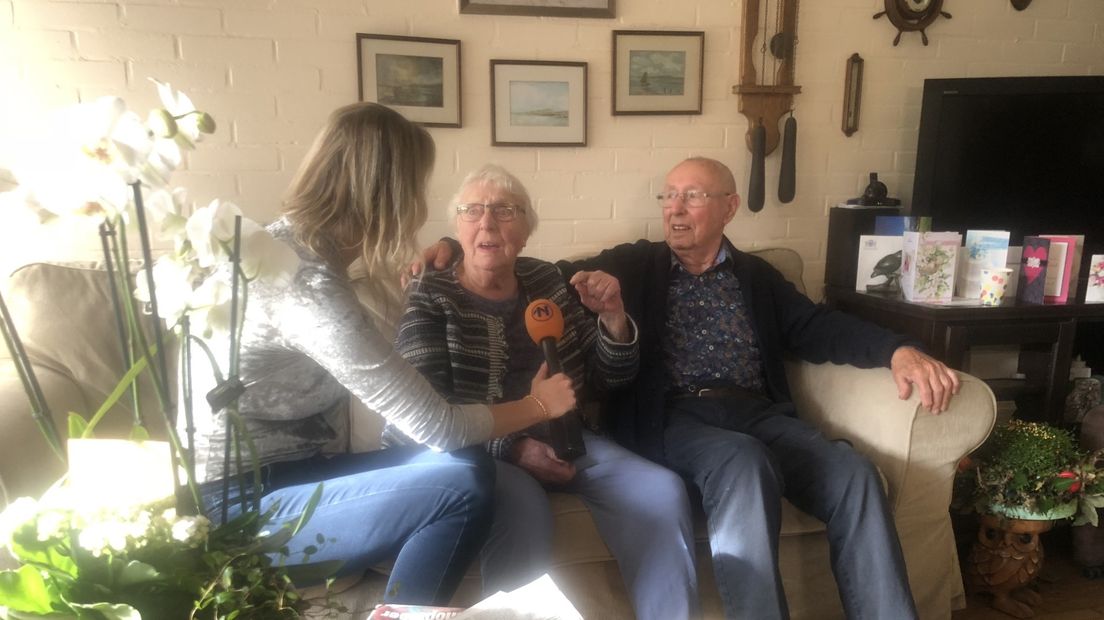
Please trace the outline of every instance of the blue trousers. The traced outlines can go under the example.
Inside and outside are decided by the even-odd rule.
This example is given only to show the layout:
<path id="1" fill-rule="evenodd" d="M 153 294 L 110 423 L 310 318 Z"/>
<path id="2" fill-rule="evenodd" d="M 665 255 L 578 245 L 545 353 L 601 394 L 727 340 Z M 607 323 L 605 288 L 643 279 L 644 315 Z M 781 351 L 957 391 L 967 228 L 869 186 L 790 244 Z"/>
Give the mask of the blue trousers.
<path id="1" fill-rule="evenodd" d="M 570 483 L 547 490 L 577 494 L 588 508 L 602 538 L 616 560 L 638 619 L 677 620 L 699 616 L 691 515 L 685 484 L 678 475 L 633 453 L 606 438 L 584 431 L 586 454 L 575 461 L 577 474 Z M 494 524 L 481 558 L 485 594 L 515 588 L 551 570 L 553 518 L 546 492 L 540 483 L 519 467 L 499 461 Z"/>
<path id="2" fill-rule="evenodd" d="M 665 430 L 665 454 L 670 466 L 699 488 L 706 513 L 714 571 L 727 618 L 764 620 L 789 617 L 778 565 L 778 545 L 783 497 L 805 512 L 825 522 L 829 539 L 832 567 L 848 619 L 902 619 L 917 618 L 900 546 L 876 467 L 845 442 L 831 441 L 810 425 L 785 413 L 793 407 L 755 398 L 684 398 L 667 402 L 668 418 Z"/>
<path id="3" fill-rule="evenodd" d="M 262 511 L 280 502 L 269 531 L 299 518 L 319 482 L 324 483 L 322 497 L 307 525 L 288 544 L 291 554 L 287 564 L 295 564 L 306 546 L 318 546 L 309 562 L 336 560 L 344 561 L 339 576 L 362 571 L 375 564 L 395 559 L 384 601 L 411 604 L 446 605 L 485 540 L 493 513 L 494 464 L 481 446 L 441 454 L 421 447 L 399 447 L 391 449 L 277 463 L 263 468 Z M 218 522 L 220 484 L 204 485 L 209 515 Z M 230 511 L 231 518 L 241 511 L 236 501 Z M 319 534 L 326 539 L 321 545 L 316 539 Z"/>

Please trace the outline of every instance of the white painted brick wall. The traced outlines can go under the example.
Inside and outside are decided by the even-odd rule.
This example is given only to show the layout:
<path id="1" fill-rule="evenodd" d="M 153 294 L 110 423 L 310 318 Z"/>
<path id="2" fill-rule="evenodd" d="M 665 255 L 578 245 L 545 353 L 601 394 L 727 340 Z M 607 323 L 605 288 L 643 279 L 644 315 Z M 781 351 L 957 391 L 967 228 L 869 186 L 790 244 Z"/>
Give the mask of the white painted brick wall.
<path id="1" fill-rule="evenodd" d="M 730 90 L 738 78 L 741 1 L 701 0 L 682 3 L 675 12 L 667 0 L 619 2 L 614 20 L 458 15 L 456 0 L 365 1 L 361 0 L 0 0 L 0 172 L 18 157 L 20 141 L 49 109 L 106 94 L 119 94 L 141 112 L 157 102 L 148 76 L 171 82 L 216 116 L 220 131 L 191 155 L 177 179 L 200 204 L 218 196 L 238 202 L 253 218 L 275 218 L 281 196 L 315 132 L 332 109 L 357 99 L 355 33 L 362 32 L 462 40 L 463 128 L 431 128 L 439 153 L 430 189 L 431 219 L 421 237 L 428 241 L 452 230 L 443 208 L 465 173 L 489 161 L 505 165 L 527 183 L 543 221 L 526 251 L 545 258 L 573 256 L 639 237 L 662 239 L 661 213 L 652 200 L 668 168 L 690 154 L 714 156 L 733 167 L 742 191 L 746 191 L 749 156 L 744 142 L 748 124 Z M 806 258 L 806 284 L 816 297 L 822 277 L 828 206 L 861 193 L 870 171 L 877 171 L 893 195 L 910 200 L 922 80 L 929 77 L 1104 73 L 1104 0 L 1041 0 L 1019 13 L 1005 0 L 945 0 L 952 20 L 939 20 L 928 29 L 931 45 L 924 47 L 917 33 L 905 33 L 898 47 L 891 44 L 896 32 L 885 19 L 872 20 L 883 0 L 807 0 L 800 8 L 797 80 L 804 90 L 794 101 L 799 125 L 797 199 L 782 206 L 771 196 L 777 184 L 779 157 L 773 154 L 766 162 L 767 206 L 758 215 L 741 210 L 727 231 L 741 248 L 787 245 Z M 571 60 L 588 62 L 588 148 L 490 147 L 489 60 L 493 58 Z M 611 31 L 617 29 L 706 31 L 704 114 L 680 116 L 611 116 Z M 866 60 L 860 131 L 848 139 L 839 130 L 844 60 L 854 51 Z M 19 252 L 2 238 L 5 262 Z"/>

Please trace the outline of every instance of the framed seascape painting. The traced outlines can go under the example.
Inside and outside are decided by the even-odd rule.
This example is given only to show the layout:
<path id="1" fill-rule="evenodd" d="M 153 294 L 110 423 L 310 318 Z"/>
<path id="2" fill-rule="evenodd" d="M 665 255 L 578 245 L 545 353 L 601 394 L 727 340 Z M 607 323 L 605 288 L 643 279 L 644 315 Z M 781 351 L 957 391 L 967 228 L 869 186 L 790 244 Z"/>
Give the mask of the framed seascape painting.
<path id="1" fill-rule="evenodd" d="M 459 0 L 459 12 L 463 14 L 523 15 L 534 16 L 610 18 L 615 17 L 614 0 Z"/>
<path id="2" fill-rule="evenodd" d="M 581 62 L 491 60 L 491 94 L 492 146 L 586 146 L 587 110 L 587 63 Z"/>
<path id="3" fill-rule="evenodd" d="M 360 101 L 372 101 L 391 107 L 413 121 L 426 126 L 447 127 L 461 127 L 460 41 L 454 40 L 357 33 L 358 94 Z"/>
<path id="4" fill-rule="evenodd" d="M 702 104 L 704 32 L 635 31 L 613 30 L 612 115 L 702 114 Z"/>

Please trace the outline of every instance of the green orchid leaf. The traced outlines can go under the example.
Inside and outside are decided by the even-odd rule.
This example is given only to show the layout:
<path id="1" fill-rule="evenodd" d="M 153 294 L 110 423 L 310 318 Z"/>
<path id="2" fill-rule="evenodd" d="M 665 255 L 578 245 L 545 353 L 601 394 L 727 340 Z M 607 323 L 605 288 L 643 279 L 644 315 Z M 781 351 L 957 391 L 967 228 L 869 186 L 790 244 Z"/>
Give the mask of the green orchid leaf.
<path id="1" fill-rule="evenodd" d="M 87 427 L 87 421 L 80 414 L 73 412 L 69 412 L 68 419 L 68 438 L 78 438 L 83 437 Z"/>
<path id="2" fill-rule="evenodd" d="M 129 438 L 132 441 L 142 442 L 150 440 L 150 435 L 148 431 L 144 426 L 137 424 L 131 426 Z"/>
<path id="3" fill-rule="evenodd" d="M 33 565 L 23 565 L 16 571 L 9 570 L 0 572 L 0 604 L 12 610 L 42 614 L 54 611 L 48 585 L 40 573 Z"/>
<path id="4" fill-rule="evenodd" d="M 82 437 L 90 437 L 94 428 L 126 392 L 142 371 L 146 369 L 148 364 L 147 360 L 156 353 L 156 345 L 152 345 L 147 355 L 139 357 L 118 383 L 89 421 Z"/>
<path id="5" fill-rule="evenodd" d="M 1104 508 L 1104 495 L 1096 495 L 1094 496 L 1089 496 L 1085 498 L 1093 507 L 1098 508 Z"/>
<path id="6" fill-rule="evenodd" d="M 160 572 L 154 567 L 148 564 L 137 561 L 129 561 L 118 572 L 116 576 L 116 583 L 121 586 L 126 586 L 161 581 L 163 578 Z"/>
<path id="7" fill-rule="evenodd" d="M 142 620 L 141 614 L 134 608 L 125 604 L 102 603 L 84 604 L 71 603 L 70 606 L 77 610 L 80 618 L 102 618 L 105 620 Z M 87 614 L 79 613 L 82 611 L 92 612 Z"/>
<path id="8" fill-rule="evenodd" d="M 293 529 L 292 535 L 298 534 L 310 519 L 321 499 L 324 487 L 323 483 L 319 483 L 313 493 L 300 517 L 296 523 Z"/>

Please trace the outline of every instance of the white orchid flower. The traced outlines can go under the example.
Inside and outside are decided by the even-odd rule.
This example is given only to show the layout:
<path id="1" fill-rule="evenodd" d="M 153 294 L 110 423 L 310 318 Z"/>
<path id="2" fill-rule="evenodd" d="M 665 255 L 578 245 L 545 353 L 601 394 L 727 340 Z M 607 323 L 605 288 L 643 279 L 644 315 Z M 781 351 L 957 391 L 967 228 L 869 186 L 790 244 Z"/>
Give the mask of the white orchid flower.
<path id="1" fill-rule="evenodd" d="M 204 268 L 209 268 L 229 258 L 229 244 L 234 238 L 234 218 L 241 215 L 240 209 L 232 203 L 215 199 L 208 206 L 199 208 L 189 217 L 184 229 L 198 264 Z"/>
<path id="2" fill-rule="evenodd" d="M 249 281 L 262 280 L 281 286 L 286 285 L 298 270 L 300 259 L 294 250 L 286 244 L 276 239 L 264 228 L 250 220 L 243 220 L 241 252 L 241 270 Z"/>
<path id="3" fill-rule="evenodd" d="M 229 333 L 231 322 L 232 285 L 229 270 L 219 270 L 205 279 L 194 291 L 191 310 L 189 315 L 191 324 L 192 333 L 201 335 L 204 339 L 210 339 L 218 335 L 224 335 Z M 239 304 L 238 313 L 240 321 L 243 309 Z"/>
<path id="4" fill-rule="evenodd" d="M 215 128 L 214 121 L 207 113 L 198 111 L 188 96 L 181 92 L 173 89 L 170 84 L 151 79 L 157 86 L 161 102 L 174 120 L 176 131 L 172 136 L 180 147 L 193 149 L 204 133 L 213 133 Z"/>
<path id="5" fill-rule="evenodd" d="M 154 150 L 154 141 L 150 132 L 133 112 L 128 111 L 124 101 L 116 97 L 105 97 L 92 102 L 71 107 L 58 116 L 42 138 L 28 145 L 21 160 L 14 171 L 21 185 L 27 189 L 31 203 L 54 215 L 68 217 L 91 217 L 98 221 L 124 214 L 133 200 L 133 190 L 130 184 L 140 180 L 152 187 L 164 187 L 165 179 L 157 166 L 151 166 L 149 159 Z"/>
<path id="6" fill-rule="evenodd" d="M 171 326 L 178 324 L 181 318 L 192 309 L 198 275 L 192 264 L 178 260 L 171 256 L 161 256 L 153 265 L 153 276 L 158 307 L 158 314 Z M 136 298 L 146 303 L 150 302 L 152 297 L 148 285 L 147 271 L 143 269 L 137 273 L 134 293 Z"/>
<path id="7" fill-rule="evenodd" d="M 149 220 L 155 223 L 152 229 L 159 239 L 175 242 L 177 253 L 183 252 L 181 246 L 186 239 L 185 230 L 187 219 L 183 214 L 187 201 L 186 191 L 182 188 L 165 188 L 151 191 L 145 194 L 144 204 Z"/>

